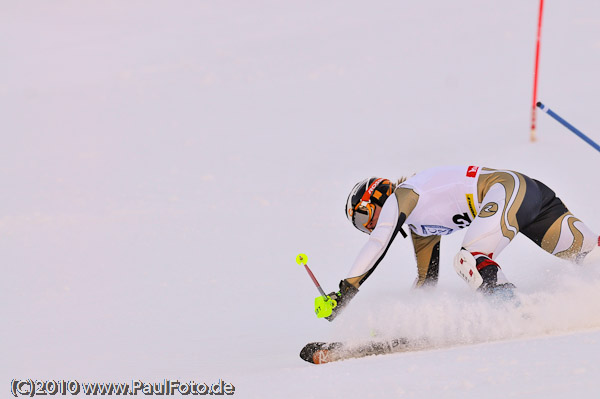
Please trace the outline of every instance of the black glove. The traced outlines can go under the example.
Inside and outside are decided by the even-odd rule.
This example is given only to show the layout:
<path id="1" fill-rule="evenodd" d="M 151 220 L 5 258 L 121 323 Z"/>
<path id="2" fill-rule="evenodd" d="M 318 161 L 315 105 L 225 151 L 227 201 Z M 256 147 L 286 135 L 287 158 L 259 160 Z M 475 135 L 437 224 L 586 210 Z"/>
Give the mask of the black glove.
<path id="1" fill-rule="evenodd" d="M 351 284 L 346 280 L 341 280 L 339 286 L 340 290 L 337 292 L 333 292 L 328 295 L 331 299 L 335 300 L 337 303 L 336 307 L 333 308 L 331 315 L 325 318 L 330 322 L 334 320 L 335 318 L 358 292 L 358 289 Z"/>

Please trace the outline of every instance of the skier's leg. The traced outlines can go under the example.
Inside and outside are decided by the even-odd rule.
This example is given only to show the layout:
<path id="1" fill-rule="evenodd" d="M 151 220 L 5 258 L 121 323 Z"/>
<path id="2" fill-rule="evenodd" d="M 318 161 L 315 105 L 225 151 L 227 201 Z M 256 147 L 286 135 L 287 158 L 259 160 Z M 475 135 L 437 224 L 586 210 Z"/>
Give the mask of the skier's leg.
<path id="1" fill-rule="evenodd" d="M 558 257 L 578 263 L 586 263 L 600 256 L 600 238 L 580 220 L 570 213 L 562 201 L 556 197 L 553 191 L 540 182 L 535 182 L 540 186 L 544 199 L 541 212 L 530 224 L 522 229 L 523 234 L 529 238 L 546 251 Z"/>
<path id="2" fill-rule="evenodd" d="M 563 215 L 556 220 L 544 235 L 542 240 L 541 247 L 548 252 L 558 257 L 572 261 L 576 263 L 582 263 L 593 250 L 599 246 L 598 235 L 592 232 L 584 223 L 569 212 Z"/>
<path id="3" fill-rule="evenodd" d="M 500 266 L 492 259 L 512 240 L 503 234 L 502 221 L 505 215 L 504 209 L 507 201 L 505 186 L 496 183 L 488 192 L 483 201 L 484 205 L 478 215 L 468 229 L 463 242 L 461 251 L 455 256 L 454 266 L 457 273 L 467 281 L 471 288 L 485 291 L 490 287 L 508 282 L 501 271 Z"/>
<path id="4" fill-rule="evenodd" d="M 481 202 L 483 205 L 467 232 L 463 241 L 462 249 L 455 258 L 455 270 L 468 282 L 470 286 L 484 292 L 493 292 L 499 288 L 514 287 L 506 278 L 495 260 L 501 251 L 507 246 L 520 230 L 520 225 L 527 225 L 540 212 L 540 192 L 533 180 L 521 174 L 513 172 L 500 172 L 496 179 L 497 183 L 492 185 Z M 466 278 L 465 273 L 470 277 L 478 273 L 482 278 Z M 478 280 L 482 282 L 477 286 Z"/>

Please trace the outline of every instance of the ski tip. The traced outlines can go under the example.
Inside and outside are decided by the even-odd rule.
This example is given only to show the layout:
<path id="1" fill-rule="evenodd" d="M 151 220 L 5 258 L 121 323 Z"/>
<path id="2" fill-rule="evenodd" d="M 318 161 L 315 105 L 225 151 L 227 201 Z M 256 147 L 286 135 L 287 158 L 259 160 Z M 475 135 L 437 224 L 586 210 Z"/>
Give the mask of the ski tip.
<path id="1" fill-rule="evenodd" d="M 302 349 L 299 355 L 301 359 L 311 363 L 314 363 L 313 359 L 313 355 L 318 348 L 317 347 L 317 343 L 312 343 L 305 345 Z"/>
<path id="2" fill-rule="evenodd" d="M 330 362 L 329 350 L 325 348 L 327 344 L 322 342 L 314 342 L 310 343 L 303 347 L 300 353 L 300 358 L 307 362 L 315 364 L 321 364 Z"/>

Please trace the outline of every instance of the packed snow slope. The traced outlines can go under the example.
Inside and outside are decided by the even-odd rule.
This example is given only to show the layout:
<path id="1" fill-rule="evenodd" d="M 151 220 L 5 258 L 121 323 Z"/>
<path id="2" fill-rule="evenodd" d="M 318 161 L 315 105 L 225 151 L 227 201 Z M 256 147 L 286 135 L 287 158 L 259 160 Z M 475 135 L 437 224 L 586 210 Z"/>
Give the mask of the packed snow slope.
<path id="1" fill-rule="evenodd" d="M 345 314 L 333 323 L 316 319 L 312 309 L 317 290 L 294 259 L 302 251 L 327 292 L 335 290 L 367 237 L 350 226 L 341 210 L 354 182 L 373 175 L 395 178 L 433 166 L 449 164 L 480 165 L 518 170 L 551 186 L 577 217 L 600 233 L 598 170 L 600 154 L 545 114 L 538 112 L 538 142 L 529 142 L 538 1 L 311 1 L 58 0 L 26 2 L 3 1 L 0 16 L 0 107 L 2 111 L 0 249 L 1 356 L 0 389 L 8 394 L 11 379 L 76 379 L 82 382 L 179 379 L 212 382 L 222 378 L 236 387 L 235 396 L 243 398 L 405 397 L 410 398 L 597 398 L 600 392 L 600 265 L 581 268 L 551 257 L 521 235 L 497 258 L 508 278 L 520 288 L 521 308 L 495 307 L 471 292 L 453 271 L 451 261 L 462 241 L 461 233 L 442 239 L 440 286 L 428 293 L 410 290 L 416 273 L 411 243 L 399 237 Z M 538 98 L 595 140 L 599 140 L 600 1 L 545 2 Z M 435 350 L 354 360 L 320 366 L 304 363 L 297 354 L 308 340 L 367 339 L 373 334 L 424 337 L 443 346 Z"/>

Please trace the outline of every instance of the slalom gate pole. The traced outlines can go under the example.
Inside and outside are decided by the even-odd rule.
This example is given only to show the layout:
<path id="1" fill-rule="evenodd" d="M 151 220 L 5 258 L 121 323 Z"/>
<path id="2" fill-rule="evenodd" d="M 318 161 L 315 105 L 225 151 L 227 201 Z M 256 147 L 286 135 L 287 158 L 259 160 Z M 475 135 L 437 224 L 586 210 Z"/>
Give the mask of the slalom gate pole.
<path id="1" fill-rule="evenodd" d="M 530 141 L 532 142 L 536 141 L 536 113 L 537 91 L 539 60 L 542 22 L 543 6 L 544 0 L 540 0 L 540 4 L 539 11 L 537 32 L 536 49 L 535 59 L 534 76 L 533 97 L 531 119 L 531 124 Z"/>
<path id="2" fill-rule="evenodd" d="M 304 254 L 299 254 L 296 259 L 296 262 L 300 265 L 304 265 L 305 269 L 311 278 L 313 282 L 317 288 L 322 297 L 328 298 L 327 297 L 321 286 L 307 264 L 307 256 Z"/>
<path id="3" fill-rule="evenodd" d="M 537 107 L 538 107 L 574 133 L 591 146 L 600 152 L 600 146 L 594 141 L 576 128 L 558 115 L 553 111 L 549 108 L 540 102 L 537 102 Z"/>

